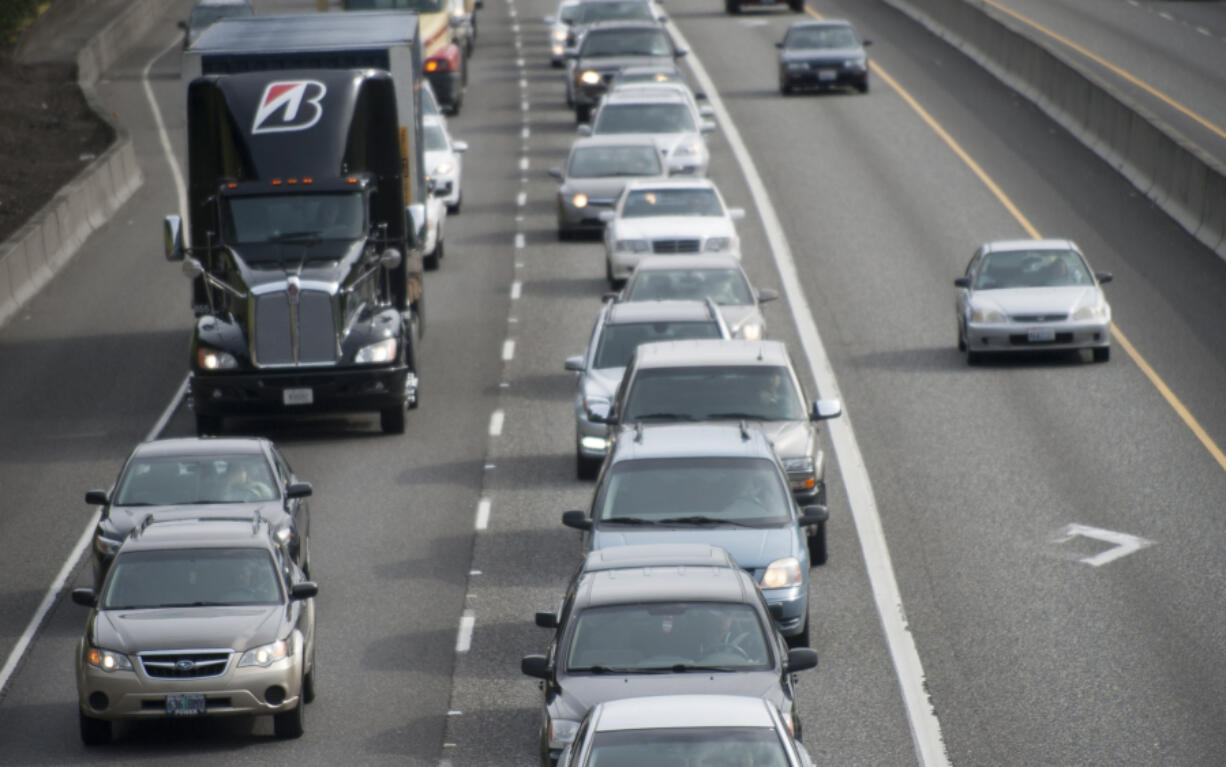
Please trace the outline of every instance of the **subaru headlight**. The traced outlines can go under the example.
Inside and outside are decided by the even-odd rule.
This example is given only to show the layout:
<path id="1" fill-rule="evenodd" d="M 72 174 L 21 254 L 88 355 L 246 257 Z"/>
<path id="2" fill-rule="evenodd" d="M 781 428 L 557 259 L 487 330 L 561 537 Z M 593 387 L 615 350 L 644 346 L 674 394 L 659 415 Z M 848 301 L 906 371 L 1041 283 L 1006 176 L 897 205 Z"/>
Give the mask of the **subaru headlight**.
<path id="1" fill-rule="evenodd" d="M 740 337 L 746 340 L 756 341 L 761 339 L 763 334 L 763 329 L 761 323 L 746 323 L 739 328 Z"/>
<path id="2" fill-rule="evenodd" d="M 439 176 L 450 174 L 454 170 L 455 166 L 453 162 L 448 160 L 441 163 L 432 171 L 432 175 Z"/>
<path id="3" fill-rule="evenodd" d="M 238 666 L 243 667 L 253 666 L 268 667 L 273 663 L 287 657 L 290 650 L 290 643 L 286 640 L 279 640 L 274 642 L 251 649 L 245 652 L 241 657 Z"/>
<path id="4" fill-rule="evenodd" d="M 709 237 L 704 244 L 704 251 L 709 252 L 722 252 L 730 250 L 732 245 L 732 237 Z"/>
<path id="5" fill-rule="evenodd" d="M 85 659 L 88 664 L 106 672 L 110 672 L 118 670 L 133 670 L 132 664 L 127 655 L 91 646 L 86 648 Z"/>
<path id="6" fill-rule="evenodd" d="M 393 361 L 397 352 L 397 340 L 393 338 L 387 338 L 375 343 L 365 346 L 358 350 L 354 361 L 358 364 L 374 364 L 385 363 Z"/>
<path id="7" fill-rule="evenodd" d="M 580 723 L 572 720 L 551 719 L 549 725 L 548 733 L 549 749 L 560 749 L 564 748 L 573 741 L 578 729 Z"/>
<path id="8" fill-rule="evenodd" d="M 552 36 L 553 40 L 560 42 L 565 42 L 568 37 L 568 30 L 563 28 L 553 29 Z"/>
<path id="9" fill-rule="evenodd" d="M 615 249 L 620 252 L 645 253 L 650 250 L 650 245 L 646 240 L 640 239 L 620 239 L 616 241 Z"/>
<path id="10" fill-rule="evenodd" d="M 593 70 L 585 70 L 579 77 L 579 81 L 581 84 L 591 86 L 600 84 L 602 80 L 600 74 Z"/>
<path id="11" fill-rule="evenodd" d="M 810 456 L 801 456 L 797 457 L 786 458 L 782 460 L 785 470 L 789 475 L 796 474 L 812 474 L 815 470 L 815 464 L 814 459 Z"/>
<path id="12" fill-rule="evenodd" d="M 991 308 L 983 307 L 973 308 L 971 315 L 971 322 L 976 323 L 1000 323 L 1007 322 L 1007 318 L 1001 311 Z"/>
<path id="13" fill-rule="evenodd" d="M 761 588 L 766 589 L 774 589 L 801 585 L 802 574 L 799 560 L 794 557 L 786 557 L 770 563 L 762 579 Z"/>
<path id="14" fill-rule="evenodd" d="M 571 200 L 573 206 L 578 209 L 581 209 L 587 206 L 589 201 L 587 195 L 581 192 L 574 195 Z"/>
<path id="15" fill-rule="evenodd" d="M 1106 308 L 1105 304 L 1100 303 L 1092 305 L 1082 306 L 1073 313 L 1072 319 L 1081 321 L 1088 320 L 1102 320 L 1106 318 Z"/>
<path id="16" fill-rule="evenodd" d="M 227 352 L 206 347 L 200 347 L 197 351 L 197 367 L 202 370 L 212 371 L 233 369 L 237 367 L 237 360 L 233 355 Z"/>

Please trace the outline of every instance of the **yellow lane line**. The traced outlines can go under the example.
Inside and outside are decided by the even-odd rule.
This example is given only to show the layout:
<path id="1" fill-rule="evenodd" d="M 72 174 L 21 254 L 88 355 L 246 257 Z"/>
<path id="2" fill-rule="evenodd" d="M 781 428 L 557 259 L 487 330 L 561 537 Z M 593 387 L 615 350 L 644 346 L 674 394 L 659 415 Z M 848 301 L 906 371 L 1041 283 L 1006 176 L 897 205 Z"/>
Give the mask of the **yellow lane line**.
<path id="1" fill-rule="evenodd" d="M 1031 238 L 1041 239 L 1040 233 L 1006 194 L 981 167 L 933 117 L 882 67 L 874 61 L 870 61 L 870 69 L 883 79 L 943 141 L 983 183 Z M 1138 351 L 1119 328 L 1113 322 L 1111 329 L 1113 338 L 1155 387 L 1163 398 L 1192 432 L 1223 470 L 1226 471 L 1226 454 L 1215 442 L 1188 409 Z M 806 5 L 805 10 L 811 16 L 820 20 L 825 17 Z"/>
<path id="2" fill-rule="evenodd" d="M 1091 52 L 1075 42 L 1004 6 L 994 0 L 981 0 L 985 4 L 1010 16 L 1068 47 L 1166 104 L 1221 138 L 1226 139 L 1226 130 L 1218 126 L 1159 90 L 1103 58 Z"/>

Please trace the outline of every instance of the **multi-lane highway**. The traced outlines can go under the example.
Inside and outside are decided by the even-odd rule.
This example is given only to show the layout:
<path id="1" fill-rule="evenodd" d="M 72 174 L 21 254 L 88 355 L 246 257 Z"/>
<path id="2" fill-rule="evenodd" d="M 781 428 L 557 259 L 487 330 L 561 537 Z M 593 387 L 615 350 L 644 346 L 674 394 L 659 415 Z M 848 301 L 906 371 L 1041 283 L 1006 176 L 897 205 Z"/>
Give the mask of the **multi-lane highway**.
<path id="1" fill-rule="evenodd" d="M 822 660 L 798 685 L 806 743 L 820 764 L 959 764 L 1220 764 L 1226 756 L 1220 662 L 1226 644 L 1219 504 L 1225 490 L 1226 343 L 1220 330 L 1226 266 L 1038 111 L 886 4 L 811 0 L 812 13 L 850 18 L 874 44 L 872 93 L 782 98 L 776 91 L 773 42 L 795 16 L 779 9 L 729 18 L 715 2 L 668 0 L 666 9 L 724 113 L 712 141 L 712 174 L 730 204 L 750 209 L 740 231 L 750 278 L 790 295 L 766 307 L 772 334 L 788 343 L 812 395 L 843 397 L 847 416 L 825 429 L 833 456 L 829 563 L 812 577 L 813 642 Z M 549 0 L 485 0 L 464 112 L 450 120 L 453 136 L 467 141 L 464 213 L 448 222 L 447 259 L 428 278 L 421 403 L 402 438 L 380 435 L 374 417 L 247 421 L 236 426 L 275 438 L 301 475 L 313 482 L 313 574 L 319 582 L 319 693 L 301 741 L 275 741 L 268 722 L 157 723 L 119 729 L 114 745 L 86 751 L 77 737 L 72 663 L 85 612 L 65 598 L 55 602 L 5 686 L 0 706 L 0 764 L 225 763 L 529 765 L 535 762 L 540 693 L 517 662 L 546 643 L 531 614 L 553 606 L 578 557 L 578 535 L 559 524 L 562 510 L 586 507 L 591 485 L 574 480 L 571 381 L 561 361 L 582 349 L 605 286 L 599 244 L 556 242 L 549 166 L 560 164 L 574 132 L 559 71 L 549 68 L 542 17 L 555 10 Z M 89 523 L 83 490 L 108 485 L 130 447 L 158 425 L 184 378 L 189 322 L 186 279 L 160 256 L 159 220 L 177 196 L 143 84 L 155 97 L 177 156 L 185 154 L 176 21 L 190 3 L 175 1 L 149 35 L 106 75 L 99 96 L 133 131 L 146 184 L 54 282 L 0 331 L 0 542 L 0 654 L 7 659 Z M 1118 335 L 1112 362 L 1099 366 L 1064 357 L 1011 360 L 969 369 L 955 348 L 952 282 L 982 240 L 1036 234 L 1074 237 L 1110 283 Z M 1115 545 L 1101 531 L 1142 539 L 1136 552 L 1102 563 Z M 189 413 L 174 407 L 161 434 L 188 433 Z M 258 3 L 260 11 L 314 8 L 309 0 Z M 930 707 L 903 696 L 917 679 Z M 89 568 L 77 565 L 67 582 L 85 584 Z M 938 733 L 937 757 L 916 755 Z"/>

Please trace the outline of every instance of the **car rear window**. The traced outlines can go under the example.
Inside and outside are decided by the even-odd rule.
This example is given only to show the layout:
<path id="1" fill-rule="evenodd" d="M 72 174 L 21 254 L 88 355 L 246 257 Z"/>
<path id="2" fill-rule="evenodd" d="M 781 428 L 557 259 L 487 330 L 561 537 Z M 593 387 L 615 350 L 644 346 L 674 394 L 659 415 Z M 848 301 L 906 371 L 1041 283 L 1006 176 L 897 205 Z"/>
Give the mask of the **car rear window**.
<path id="1" fill-rule="evenodd" d="M 764 458 L 694 457 L 688 458 L 624 460 L 615 463 L 597 489 L 594 517 L 602 523 L 626 518 L 660 524 L 673 524 L 668 521 L 698 516 L 734 524 L 767 527 L 786 523 L 789 519 L 790 493 L 779 470 L 773 462 Z"/>
<path id="2" fill-rule="evenodd" d="M 625 367 L 639 344 L 657 341 L 721 338 L 720 326 L 715 321 L 695 322 L 691 321 L 679 322 L 605 323 L 596 353 L 593 367 L 599 369 Z"/>
<path id="3" fill-rule="evenodd" d="M 640 420 L 693 420 L 698 421 L 724 419 L 779 420 L 800 420 L 808 417 L 788 369 L 784 367 L 743 365 L 739 366 L 688 366 L 672 368 L 652 368 L 640 370 L 631 382 L 621 417 L 623 424 Z"/>
<path id="4" fill-rule="evenodd" d="M 608 104 L 599 109 L 593 131 L 594 135 L 624 134 L 631 133 L 670 133 L 693 132 L 697 129 L 690 109 L 684 103 L 666 103 L 654 104 L 632 103 L 630 104 Z"/>

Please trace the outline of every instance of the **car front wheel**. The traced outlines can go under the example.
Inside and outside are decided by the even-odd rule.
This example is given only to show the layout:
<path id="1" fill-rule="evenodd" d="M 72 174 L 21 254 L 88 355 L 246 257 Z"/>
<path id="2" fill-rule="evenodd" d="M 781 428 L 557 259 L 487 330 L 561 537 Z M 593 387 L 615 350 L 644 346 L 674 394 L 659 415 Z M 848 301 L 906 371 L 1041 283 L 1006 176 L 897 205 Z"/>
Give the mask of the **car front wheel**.
<path id="1" fill-rule="evenodd" d="M 813 565 L 824 565 L 827 561 L 828 557 L 826 531 L 826 521 L 822 521 L 816 525 L 816 531 L 808 537 L 808 545 L 810 556 L 810 560 Z"/>
<path id="2" fill-rule="evenodd" d="M 112 725 L 110 721 L 92 718 L 79 711 L 80 736 L 84 744 L 88 746 L 106 745 L 110 742 L 112 735 Z"/>
<path id="3" fill-rule="evenodd" d="M 1103 363 L 1109 361 L 1110 357 L 1110 347 L 1101 347 L 1093 349 L 1093 361 L 1097 363 Z"/>
<path id="4" fill-rule="evenodd" d="M 302 736 L 305 729 L 304 696 L 300 696 L 298 703 L 292 710 L 286 712 L 274 714 L 274 732 L 277 737 L 283 739 L 294 739 Z M 305 688 L 305 677 L 301 688 Z"/>

